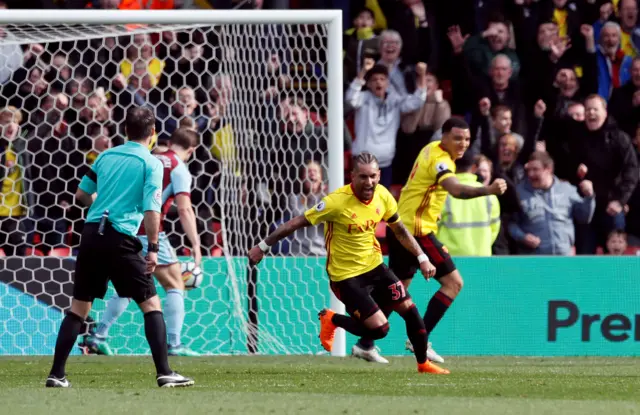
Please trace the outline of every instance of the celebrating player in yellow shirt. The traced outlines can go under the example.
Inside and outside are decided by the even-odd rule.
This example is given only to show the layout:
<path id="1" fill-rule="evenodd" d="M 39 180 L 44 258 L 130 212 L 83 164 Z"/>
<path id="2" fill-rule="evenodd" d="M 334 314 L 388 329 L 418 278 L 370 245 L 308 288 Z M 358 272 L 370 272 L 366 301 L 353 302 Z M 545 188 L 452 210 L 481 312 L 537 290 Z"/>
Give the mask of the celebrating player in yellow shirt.
<path id="1" fill-rule="evenodd" d="M 292 219 L 279 227 L 258 245 L 251 249 L 248 256 L 252 264 L 257 264 L 272 245 L 301 228 L 326 222 L 324 230 L 327 255 L 327 272 L 329 276 L 331 289 L 344 304 L 349 316 L 339 314 L 324 308 L 319 314 L 321 324 L 320 337 L 322 345 L 327 351 L 331 351 L 336 328 L 340 327 L 357 336 L 365 336 L 372 339 L 380 339 L 386 336 L 389 326 L 385 312 L 393 310 L 399 313 L 405 321 L 408 336 L 414 349 L 419 373 L 449 374 L 448 370 L 441 368 L 426 360 L 427 338 L 424 324 L 416 307 L 400 281 L 383 262 L 380 246 L 375 236 L 376 225 L 382 220 L 386 221 L 396 236 L 396 241 L 406 248 L 425 277 L 430 279 L 437 271 L 401 221 L 397 211 L 397 203 L 387 189 L 379 185 L 380 171 L 377 159 L 369 153 L 362 153 L 354 159 L 351 184 L 340 188 L 328 195 L 318 204 L 301 215 Z"/>
<path id="2" fill-rule="evenodd" d="M 443 124 L 441 141 L 432 142 L 422 149 L 415 162 L 409 178 L 402 191 L 399 203 L 399 213 L 407 227 L 436 268 L 435 278 L 441 285 L 440 290 L 434 294 L 428 305 L 424 318 L 424 324 L 428 336 L 440 320 L 462 288 L 463 281 L 446 248 L 436 239 L 437 223 L 448 193 L 455 198 L 468 199 L 492 194 L 501 195 L 506 189 L 506 182 L 502 179 L 496 179 L 490 186 L 474 187 L 461 184 L 455 176 L 455 160 L 462 157 L 470 144 L 470 131 L 466 122 L 458 118 L 451 118 Z M 402 281 L 406 289 L 409 285 L 418 268 L 418 264 L 414 257 L 407 253 L 393 233 L 388 233 L 389 247 L 389 267 Z M 369 360 L 366 350 L 373 350 L 373 338 L 362 337 L 351 352 L 356 356 Z M 428 345 L 428 359 L 441 363 L 445 361 Z M 414 344 L 407 344 L 407 348 L 416 348 Z"/>

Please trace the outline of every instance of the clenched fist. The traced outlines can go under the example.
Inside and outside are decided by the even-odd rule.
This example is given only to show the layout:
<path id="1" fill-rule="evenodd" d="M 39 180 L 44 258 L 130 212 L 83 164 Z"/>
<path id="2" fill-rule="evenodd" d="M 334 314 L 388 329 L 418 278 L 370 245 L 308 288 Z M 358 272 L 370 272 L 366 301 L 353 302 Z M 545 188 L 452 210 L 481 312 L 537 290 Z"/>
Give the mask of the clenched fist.
<path id="1" fill-rule="evenodd" d="M 363 62 L 362 70 L 363 68 L 363 70 L 368 72 L 370 70 L 374 67 L 375 63 L 374 59 L 370 58 L 365 58 Z"/>
<path id="2" fill-rule="evenodd" d="M 592 38 L 594 35 L 594 31 L 593 26 L 592 26 L 588 24 L 583 24 L 582 26 L 581 24 L 580 31 L 581 35 L 586 38 Z"/>
<path id="3" fill-rule="evenodd" d="M 586 165 L 582 164 L 580 164 L 578 168 L 577 173 L 578 178 L 583 179 L 586 175 L 588 173 L 588 169 Z"/>
<path id="4" fill-rule="evenodd" d="M 423 62 L 420 62 L 416 64 L 416 68 L 415 68 L 417 76 L 425 76 L 427 72 L 427 64 Z"/>
<path id="5" fill-rule="evenodd" d="M 542 100 L 538 100 L 535 104 L 534 111 L 534 115 L 538 118 L 542 118 L 547 108 L 545 102 Z"/>
<path id="6" fill-rule="evenodd" d="M 503 179 L 498 178 L 492 183 L 488 187 L 491 195 L 492 194 L 498 196 L 503 194 L 506 190 L 507 188 L 507 184 L 505 180 Z"/>
<path id="7" fill-rule="evenodd" d="M 479 108 L 481 115 L 486 116 L 488 116 L 490 112 L 491 106 L 491 101 L 486 97 L 482 98 L 479 102 Z"/>
<path id="8" fill-rule="evenodd" d="M 248 253 L 249 262 L 251 266 L 256 265 L 263 259 L 264 255 L 264 253 L 260 247 L 256 245 L 256 246 L 252 247 Z"/>
<path id="9" fill-rule="evenodd" d="M 623 207 L 619 201 L 615 200 L 614 200 L 610 202 L 609 203 L 606 210 L 606 211 L 610 216 L 614 216 L 622 212 L 624 208 Z"/>
<path id="10" fill-rule="evenodd" d="M 584 180 L 580 182 L 578 186 L 580 190 L 585 197 L 592 197 L 594 194 L 593 183 L 589 180 Z"/>

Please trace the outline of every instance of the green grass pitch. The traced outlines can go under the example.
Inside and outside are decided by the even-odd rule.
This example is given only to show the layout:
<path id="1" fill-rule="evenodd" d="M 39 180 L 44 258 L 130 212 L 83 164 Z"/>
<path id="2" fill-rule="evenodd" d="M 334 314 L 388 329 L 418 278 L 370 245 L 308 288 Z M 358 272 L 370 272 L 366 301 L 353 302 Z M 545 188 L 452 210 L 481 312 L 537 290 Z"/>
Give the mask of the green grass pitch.
<path id="1" fill-rule="evenodd" d="M 390 415 L 431 413 L 446 414 L 640 414 L 640 358 L 449 358 L 445 366 L 453 372 L 447 376 L 424 375 L 416 373 L 414 360 L 409 357 L 390 358 L 390 365 L 377 365 L 350 358 L 300 356 L 282 357 L 212 357 L 172 359 L 173 368 L 196 379 L 196 386 L 188 389 L 164 390 L 156 387 L 151 357 L 116 357 L 89 356 L 70 358 L 67 370 L 73 389 L 44 389 L 44 381 L 51 361 L 50 357 L 28 357 L 0 358 L 0 413 L 7 414 L 151 414 L 155 415 L 170 414 L 381 414 Z"/>

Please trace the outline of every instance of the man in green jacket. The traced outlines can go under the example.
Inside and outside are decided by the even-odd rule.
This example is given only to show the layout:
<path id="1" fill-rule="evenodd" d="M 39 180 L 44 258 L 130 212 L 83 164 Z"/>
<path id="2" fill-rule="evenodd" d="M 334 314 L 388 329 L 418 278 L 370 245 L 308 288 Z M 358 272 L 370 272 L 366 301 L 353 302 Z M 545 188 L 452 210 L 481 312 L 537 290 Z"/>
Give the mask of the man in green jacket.
<path id="1" fill-rule="evenodd" d="M 494 195 L 485 196 L 472 199 L 457 199 L 449 195 L 446 200 L 441 216 L 437 237 L 447 248 L 451 256 L 491 256 L 493 244 L 500 230 L 500 208 L 498 198 Z M 473 157 L 468 151 L 464 156 L 456 161 L 456 176 L 461 184 L 479 187 L 483 187 L 482 183 L 478 182 L 477 177 L 473 171 Z"/>

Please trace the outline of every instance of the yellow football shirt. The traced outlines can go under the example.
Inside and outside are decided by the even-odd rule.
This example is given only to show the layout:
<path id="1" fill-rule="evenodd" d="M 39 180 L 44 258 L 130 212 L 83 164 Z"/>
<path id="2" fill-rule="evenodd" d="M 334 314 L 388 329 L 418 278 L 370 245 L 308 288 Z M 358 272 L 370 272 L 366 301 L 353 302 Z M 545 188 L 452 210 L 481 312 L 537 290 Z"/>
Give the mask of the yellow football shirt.
<path id="1" fill-rule="evenodd" d="M 559 31 L 559 36 L 562 37 L 567 36 L 568 32 L 568 24 L 567 20 L 568 16 L 568 12 L 565 10 L 555 8 L 553 14 L 553 20 L 558 27 Z"/>
<path id="2" fill-rule="evenodd" d="M 356 197 L 350 184 L 346 185 L 327 195 L 314 207 L 306 211 L 304 215 L 312 225 L 325 222 L 324 230 L 325 242 L 327 253 L 327 272 L 332 281 L 340 281 L 361 275 L 379 266 L 383 261 L 380 245 L 375 236 L 376 227 L 381 220 L 387 221 L 392 220 L 397 222 L 400 218 L 392 218 L 397 212 L 397 203 L 388 190 L 381 185 L 377 186 L 372 199 L 365 203 Z"/>
<path id="3" fill-rule="evenodd" d="M 421 237 L 433 232 L 437 232 L 437 222 L 447 196 L 447 191 L 439 184 L 444 180 L 455 175 L 456 168 L 453 159 L 441 146 L 440 141 L 435 141 L 424 147 L 420 152 L 415 162 L 408 180 L 402 191 L 398 204 L 399 208 L 399 215 L 403 218 L 403 222 L 414 236 Z"/>
<path id="4" fill-rule="evenodd" d="M 0 217 L 19 217 L 25 215 L 25 208 L 21 205 L 21 201 L 23 193 L 22 170 L 17 163 L 17 158 L 15 153 L 11 147 L 7 147 L 5 154 L 5 166 L 8 171 L 7 175 L 2 183 L 2 188 L 0 194 Z"/>
<path id="5" fill-rule="evenodd" d="M 631 34 L 627 33 L 623 30 L 621 32 L 620 47 L 626 55 L 632 57 L 636 57 L 637 53 L 634 46 L 632 39 Z"/>
<path id="6" fill-rule="evenodd" d="M 157 86 L 159 82 L 162 75 L 162 72 L 166 65 L 165 62 L 156 58 L 152 58 L 148 64 L 148 72 L 151 77 L 151 83 L 153 87 Z M 127 79 L 133 71 L 133 63 L 127 59 L 126 59 L 120 63 L 120 71 Z"/>

